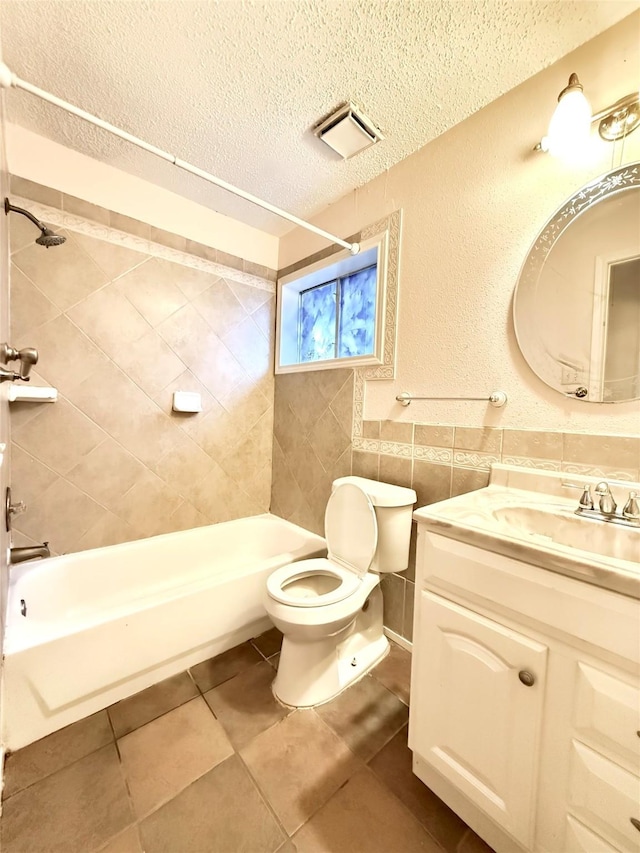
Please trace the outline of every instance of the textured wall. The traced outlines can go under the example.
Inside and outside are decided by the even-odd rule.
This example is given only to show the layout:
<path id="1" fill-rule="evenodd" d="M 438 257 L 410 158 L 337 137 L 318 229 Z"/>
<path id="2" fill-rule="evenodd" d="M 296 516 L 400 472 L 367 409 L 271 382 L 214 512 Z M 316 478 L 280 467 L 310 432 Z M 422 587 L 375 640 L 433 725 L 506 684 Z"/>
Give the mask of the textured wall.
<path id="1" fill-rule="evenodd" d="M 638 434 L 640 404 L 628 403 L 609 406 L 577 402 L 549 389 L 529 370 L 518 349 L 512 322 L 512 296 L 522 262 L 541 227 L 563 201 L 587 181 L 610 168 L 612 148 L 595 137 L 591 160 L 586 165 L 568 164 L 530 150 L 544 132 L 558 93 L 572 72 L 577 70 L 595 111 L 637 88 L 640 62 L 639 12 L 478 112 L 378 178 L 340 200 L 314 219 L 316 225 L 348 235 L 395 209 L 403 208 L 399 300 L 398 363 L 396 381 L 367 383 L 366 417 L 529 429 Z M 422 402 L 403 410 L 394 400 L 400 391 L 432 396 L 481 395 L 499 389 L 506 391 L 510 400 L 504 409 L 495 409 L 478 402 Z M 323 248 L 322 242 L 298 228 L 281 239 L 280 269 Z M 640 129 L 626 139 L 624 160 L 640 159 Z"/>
<path id="2" fill-rule="evenodd" d="M 35 345 L 41 354 L 33 384 L 51 384 L 60 391 L 57 404 L 12 403 L 12 482 L 16 498 L 26 500 L 29 510 L 17 519 L 14 545 L 49 539 L 53 553 L 75 551 L 267 511 L 270 499 L 273 402 L 273 292 L 233 280 L 233 269 L 227 278 L 67 229 L 67 243 L 47 251 L 33 242 L 38 231 L 24 217 L 11 214 L 11 342 L 15 346 Z M 171 412 L 173 390 L 192 390 L 201 392 L 204 412 L 192 416 Z M 56 193 L 47 200 L 55 205 Z"/>

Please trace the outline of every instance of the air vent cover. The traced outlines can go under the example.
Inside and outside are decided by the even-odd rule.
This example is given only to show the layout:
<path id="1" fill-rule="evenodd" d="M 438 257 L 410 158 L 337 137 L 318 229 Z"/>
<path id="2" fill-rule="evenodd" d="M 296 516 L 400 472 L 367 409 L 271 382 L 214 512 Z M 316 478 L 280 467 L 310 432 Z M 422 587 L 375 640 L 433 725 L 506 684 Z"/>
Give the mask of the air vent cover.
<path id="1" fill-rule="evenodd" d="M 315 129 L 315 134 L 343 158 L 347 159 L 376 143 L 384 138 L 382 134 L 369 119 L 352 104 L 348 103 L 341 107 L 318 125 Z"/>

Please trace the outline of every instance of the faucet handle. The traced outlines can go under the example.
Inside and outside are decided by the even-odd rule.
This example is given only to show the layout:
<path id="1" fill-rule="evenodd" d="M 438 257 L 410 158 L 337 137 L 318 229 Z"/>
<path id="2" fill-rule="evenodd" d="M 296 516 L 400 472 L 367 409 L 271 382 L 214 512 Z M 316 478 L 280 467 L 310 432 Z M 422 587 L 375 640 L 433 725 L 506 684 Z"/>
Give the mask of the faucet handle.
<path id="1" fill-rule="evenodd" d="M 585 484 L 583 488 L 583 492 L 580 498 L 579 502 L 579 506 L 584 509 L 594 510 L 594 503 L 593 498 L 591 492 L 591 488 L 590 484 Z"/>
<path id="2" fill-rule="evenodd" d="M 600 497 L 599 505 L 601 513 L 608 515 L 612 515 L 616 512 L 617 506 L 610 489 L 609 484 L 605 481 L 601 481 L 595 488 L 595 494 Z"/>
<path id="3" fill-rule="evenodd" d="M 640 507 L 637 498 L 637 492 L 632 490 L 629 493 L 628 499 L 622 511 L 622 516 L 627 519 L 636 522 L 640 521 Z"/>

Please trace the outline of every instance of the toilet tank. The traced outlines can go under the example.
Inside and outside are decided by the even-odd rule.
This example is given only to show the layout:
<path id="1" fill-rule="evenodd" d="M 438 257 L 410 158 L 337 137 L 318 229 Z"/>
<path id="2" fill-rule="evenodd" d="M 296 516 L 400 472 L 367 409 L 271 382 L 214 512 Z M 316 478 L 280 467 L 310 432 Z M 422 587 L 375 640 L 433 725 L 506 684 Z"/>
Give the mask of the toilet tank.
<path id="1" fill-rule="evenodd" d="M 406 570 L 408 566 L 413 506 L 417 498 L 415 491 L 409 488 L 393 485 L 356 476 L 347 476 L 333 481 L 333 488 L 346 483 L 350 483 L 357 486 L 368 495 L 375 510 L 378 528 L 378 541 L 376 551 L 369 570 L 375 572 L 398 572 Z"/>

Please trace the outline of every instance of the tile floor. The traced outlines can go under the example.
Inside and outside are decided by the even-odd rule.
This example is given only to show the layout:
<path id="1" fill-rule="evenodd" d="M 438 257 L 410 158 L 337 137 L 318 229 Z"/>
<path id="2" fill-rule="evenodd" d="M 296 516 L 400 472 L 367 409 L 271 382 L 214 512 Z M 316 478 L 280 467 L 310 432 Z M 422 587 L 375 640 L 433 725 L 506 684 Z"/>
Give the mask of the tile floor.
<path id="1" fill-rule="evenodd" d="M 270 693 L 282 638 L 275 629 L 26 747 L 7 758 L 2 823 L 2 851 L 10 853 L 250 853 L 491 853 L 488 847 L 411 773 L 411 755 L 407 746 L 410 655 L 398 646 L 368 675 L 331 702 L 313 710 L 293 711 L 280 705 Z"/>

